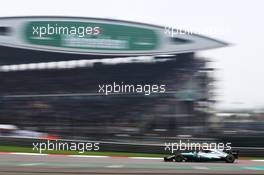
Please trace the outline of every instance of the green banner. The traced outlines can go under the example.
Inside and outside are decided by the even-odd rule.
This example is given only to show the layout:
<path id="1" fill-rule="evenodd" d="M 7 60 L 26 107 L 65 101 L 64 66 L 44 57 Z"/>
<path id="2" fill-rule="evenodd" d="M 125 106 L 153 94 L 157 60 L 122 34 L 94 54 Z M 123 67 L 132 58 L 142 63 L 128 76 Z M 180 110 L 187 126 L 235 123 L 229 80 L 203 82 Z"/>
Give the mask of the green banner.
<path id="1" fill-rule="evenodd" d="M 48 46 L 64 48 L 75 48 L 94 51 L 98 50 L 102 52 L 104 50 L 137 51 L 148 51 L 157 49 L 159 44 L 159 38 L 158 33 L 153 30 L 145 28 L 126 25 L 113 24 L 89 22 L 60 21 L 33 21 L 26 24 L 24 32 L 25 32 L 25 38 L 26 42 L 30 44 Z"/>

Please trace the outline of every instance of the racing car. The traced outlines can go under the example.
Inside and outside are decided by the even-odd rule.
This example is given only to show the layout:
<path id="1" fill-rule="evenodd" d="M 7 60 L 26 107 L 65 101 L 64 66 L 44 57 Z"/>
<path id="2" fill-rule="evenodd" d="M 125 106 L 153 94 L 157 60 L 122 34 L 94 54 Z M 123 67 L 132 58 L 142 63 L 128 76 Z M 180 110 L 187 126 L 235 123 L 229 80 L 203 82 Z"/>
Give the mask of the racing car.
<path id="1" fill-rule="evenodd" d="M 224 161 L 228 163 L 232 163 L 236 160 L 234 159 L 238 159 L 238 152 L 236 151 L 231 151 L 219 150 L 213 149 L 215 150 L 202 150 L 198 151 L 190 152 L 179 153 L 174 155 L 164 157 L 164 161 L 168 162 L 172 161 L 179 162 L 199 162 L 216 161 Z"/>

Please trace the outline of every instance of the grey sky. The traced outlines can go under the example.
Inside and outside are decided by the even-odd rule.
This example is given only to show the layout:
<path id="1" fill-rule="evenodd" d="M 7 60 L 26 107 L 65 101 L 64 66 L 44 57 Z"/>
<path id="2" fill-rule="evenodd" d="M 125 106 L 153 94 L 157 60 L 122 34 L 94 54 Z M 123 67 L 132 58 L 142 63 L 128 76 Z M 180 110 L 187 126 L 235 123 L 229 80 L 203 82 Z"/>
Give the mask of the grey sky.
<path id="1" fill-rule="evenodd" d="M 215 74 L 218 80 L 217 85 L 218 100 L 220 100 L 218 107 L 264 107 L 264 94 L 262 90 L 264 89 L 264 71 L 263 67 L 264 63 L 264 19 L 263 21 L 264 13 L 263 9 L 264 5 L 264 1 L 260 0 L 252 0 L 248 1 L 236 0 L 148 0 L 83 0 L 65 1 L 45 0 L 41 1 L 31 0 L 10 0 L 1 2 L 0 12 L 0 16 L 51 15 L 70 16 L 98 17 L 119 19 L 143 22 L 175 27 L 176 28 L 191 29 L 233 44 L 233 45 L 227 48 L 206 51 L 198 54 L 214 60 L 210 65 L 218 69 Z M 209 29 L 212 33 L 207 33 Z"/>

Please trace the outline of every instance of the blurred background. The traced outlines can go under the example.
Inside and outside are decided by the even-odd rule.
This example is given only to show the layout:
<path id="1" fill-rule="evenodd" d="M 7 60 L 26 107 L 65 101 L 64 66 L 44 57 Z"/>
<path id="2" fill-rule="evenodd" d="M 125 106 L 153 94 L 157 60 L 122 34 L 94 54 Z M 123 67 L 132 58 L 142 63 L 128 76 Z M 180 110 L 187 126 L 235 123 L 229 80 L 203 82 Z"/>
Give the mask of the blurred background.
<path id="1" fill-rule="evenodd" d="M 91 65 L 85 64 L 81 61 L 73 63 L 80 66 L 68 67 L 68 61 L 49 64 L 48 60 L 32 69 L 32 65 L 27 64 L 39 62 L 46 53 L 31 53 L 20 50 L 10 50 L 4 47 L 0 48 L 0 65 L 12 65 L 0 73 L 0 129 L 1 143 L 7 145 L 12 143 L 26 145 L 25 141 L 12 140 L 8 138 L 51 138 L 89 140 L 122 143 L 162 144 L 166 141 L 173 141 L 181 139 L 204 141 L 231 142 L 233 147 L 264 148 L 263 134 L 264 130 L 263 82 L 261 76 L 263 72 L 263 46 L 261 38 L 263 34 L 263 21 L 258 20 L 262 13 L 263 4 L 260 0 L 253 3 L 239 2 L 216 2 L 208 1 L 198 2 L 190 1 L 182 2 L 160 1 L 156 2 L 148 1 L 136 1 L 124 2 L 118 1 L 104 2 L 106 6 L 101 6 L 99 1 L 88 5 L 96 8 L 92 8 L 88 11 L 86 6 L 73 7 L 72 4 L 62 4 L 57 2 L 52 6 L 47 2 L 40 7 L 34 3 L 28 3 L 26 9 L 24 3 L 19 3 L 15 8 L 11 1 L 4 4 L 8 7 L 0 11 L 0 16 L 47 15 L 47 14 L 68 16 L 101 17 L 113 18 L 150 23 L 178 28 L 185 28 L 203 32 L 208 36 L 219 38 L 231 43 L 230 47 L 217 50 L 176 55 L 172 57 L 152 57 L 150 62 L 143 57 L 140 61 L 131 59 L 126 63 L 99 62 Z M 115 81 L 130 84 L 166 84 L 167 93 L 147 96 L 139 94 L 110 95 L 104 96 L 97 94 L 99 84 L 110 84 Z M 52 58 L 64 57 L 64 55 L 53 54 Z M 18 70 L 18 64 L 23 64 L 23 70 Z M 208 28 L 214 28 L 213 32 L 206 32 Z M 76 55 L 80 61 L 86 57 Z M 112 146 L 113 150 L 121 150 Z M 161 16 L 157 11 L 163 11 Z M 78 1 L 79 5 L 85 1 Z M 254 9 L 247 13 L 249 8 Z M 13 10 L 8 10 L 11 5 Z M 129 9 L 137 9 L 137 12 Z"/>
<path id="2" fill-rule="evenodd" d="M 167 57 L 139 57 L 134 62 L 131 58 L 124 58 L 120 64 L 113 58 L 106 62 L 102 61 L 98 63 L 88 64 L 82 60 L 45 63 L 10 65 L 1 71 L 0 101 L 1 105 L 0 114 L 0 134 L 3 142 L 6 146 L 11 144 L 26 146 L 30 145 L 31 139 L 55 139 L 78 140 L 87 140 L 103 142 L 142 144 L 164 144 L 164 142 L 176 142 L 180 139 L 192 142 L 231 142 L 233 147 L 262 147 L 264 130 L 263 111 L 255 110 L 217 110 L 215 106 L 216 102 L 215 85 L 216 80 L 213 75 L 214 69 L 207 66 L 210 58 L 198 57 L 194 52 Z M 148 95 L 130 93 L 105 95 L 98 92 L 98 84 L 110 84 L 114 82 L 128 84 L 166 84 L 166 92 Z M 131 147 L 126 146 L 121 148 L 112 145 L 106 150 L 117 151 L 132 151 Z M 14 54 L 9 54 L 9 57 L 25 54 L 18 49 Z M 133 151 L 145 152 L 142 148 L 133 147 Z M 154 149 L 150 152 L 162 152 L 162 148 L 158 150 Z M 126 64 L 125 59 L 130 59 Z M 35 51 L 29 51 L 35 55 Z M 44 56 L 40 53 L 39 57 Z M 29 139 L 28 143 L 25 138 Z"/>

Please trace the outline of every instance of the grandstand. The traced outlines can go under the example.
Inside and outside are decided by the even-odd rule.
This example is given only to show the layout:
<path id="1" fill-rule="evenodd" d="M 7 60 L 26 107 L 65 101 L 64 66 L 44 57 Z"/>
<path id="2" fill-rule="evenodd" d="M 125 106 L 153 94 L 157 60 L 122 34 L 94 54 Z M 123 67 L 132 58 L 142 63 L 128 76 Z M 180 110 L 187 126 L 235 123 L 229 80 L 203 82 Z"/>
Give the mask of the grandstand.
<path id="1" fill-rule="evenodd" d="M 200 58 L 196 58 L 194 54 L 190 53 L 188 54 L 181 54 L 165 58 L 155 58 L 150 62 L 138 61 L 126 63 L 118 63 L 112 64 L 96 63 L 92 65 L 72 68 L 61 68 L 57 67 L 46 69 L 27 69 L 23 61 L 16 59 L 16 65 L 20 65 L 23 63 L 25 68 L 21 70 L 2 71 L 0 75 L 1 83 L 0 89 L 1 99 L 1 105 L 0 116 L 5 116 L 0 118 L 0 123 L 14 124 L 20 127 L 67 137 L 74 137 L 78 136 L 87 137 L 99 137 L 124 135 L 131 136 L 176 136 L 182 134 L 204 135 L 206 131 L 205 125 L 208 115 L 206 110 L 201 110 L 200 102 L 207 102 L 211 100 L 208 97 L 208 84 L 210 80 L 206 66 L 206 61 Z M 122 82 L 130 84 L 166 84 L 166 93 L 161 93 L 148 95 L 127 93 L 106 95 L 98 94 L 98 84 L 106 84 L 113 82 Z M 36 55 L 29 55 L 30 59 Z M 207 108 L 207 105 L 201 108 Z"/>

